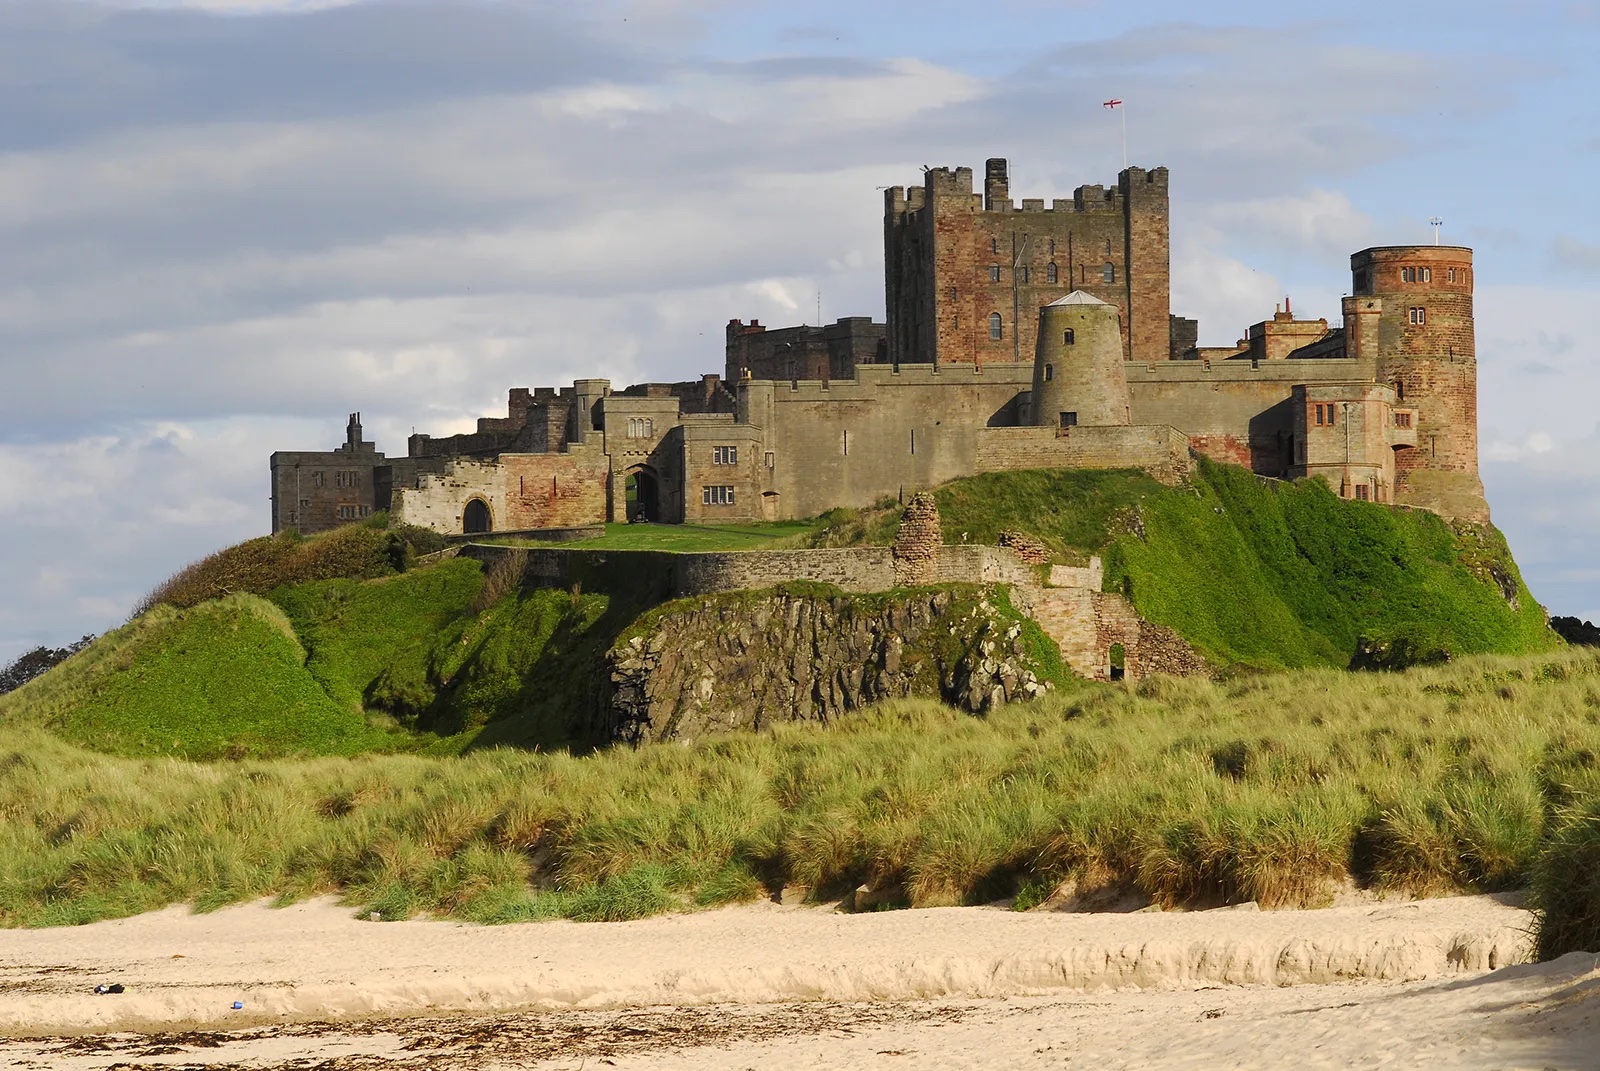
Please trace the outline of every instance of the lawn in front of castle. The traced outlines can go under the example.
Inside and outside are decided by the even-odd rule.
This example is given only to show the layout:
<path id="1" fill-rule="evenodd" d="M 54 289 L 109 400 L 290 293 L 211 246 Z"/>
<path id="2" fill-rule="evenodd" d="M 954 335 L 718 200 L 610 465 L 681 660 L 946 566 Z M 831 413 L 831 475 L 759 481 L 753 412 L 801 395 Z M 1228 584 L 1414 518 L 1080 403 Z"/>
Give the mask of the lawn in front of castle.
<path id="1" fill-rule="evenodd" d="M 817 520 L 789 521 L 707 525 L 685 524 L 645 524 L 609 523 L 603 536 L 561 544 L 565 548 L 580 549 L 652 550 L 684 553 L 771 549 L 794 544 L 819 528 Z M 510 538 L 493 542 L 517 543 Z"/>

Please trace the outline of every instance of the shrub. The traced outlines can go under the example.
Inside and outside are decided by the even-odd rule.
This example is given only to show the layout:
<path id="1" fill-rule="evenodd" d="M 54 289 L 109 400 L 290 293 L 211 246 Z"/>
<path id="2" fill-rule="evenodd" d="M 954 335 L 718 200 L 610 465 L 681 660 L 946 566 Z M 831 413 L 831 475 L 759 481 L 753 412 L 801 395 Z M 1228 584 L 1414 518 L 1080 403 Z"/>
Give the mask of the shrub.
<path id="1" fill-rule="evenodd" d="M 308 539 L 291 532 L 249 540 L 217 552 L 182 569 L 147 595 L 133 612 L 135 617 L 162 603 L 184 610 L 211 599 L 238 593 L 264 595 L 281 586 L 335 578 L 367 578 L 395 571 L 393 552 L 395 540 L 389 533 L 360 524 L 351 524 Z"/>
<path id="2" fill-rule="evenodd" d="M 55 649 L 40 646 L 28 651 L 0 670 L 0 694 L 8 693 L 22 686 L 87 647 L 96 637 L 90 634 L 65 647 Z"/>
<path id="3" fill-rule="evenodd" d="M 1583 807 L 1565 812 L 1534 866 L 1531 899 L 1536 915 L 1535 940 L 1537 953 L 1540 959 L 1550 959 L 1573 951 L 1600 952 L 1600 801 L 1590 801 Z"/>

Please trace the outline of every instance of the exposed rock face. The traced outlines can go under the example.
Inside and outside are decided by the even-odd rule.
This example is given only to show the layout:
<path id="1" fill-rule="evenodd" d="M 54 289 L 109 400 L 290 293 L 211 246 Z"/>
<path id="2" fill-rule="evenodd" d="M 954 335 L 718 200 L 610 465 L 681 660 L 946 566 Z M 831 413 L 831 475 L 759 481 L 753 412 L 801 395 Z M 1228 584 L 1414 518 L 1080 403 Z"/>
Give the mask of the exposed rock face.
<path id="1" fill-rule="evenodd" d="M 1023 619 L 983 588 L 963 588 L 930 592 L 860 596 L 799 595 L 773 591 L 684 600 L 653 615 L 643 633 L 625 637 L 608 653 L 612 693 L 609 709 L 612 739 L 634 743 L 680 739 L 794 720 L 830 721 L 862 706 L 885 699 L 918 695 L 938 698 L 972 712 L 982 712 L 1009 700 L 1029 698 L 1045 690 L 1022 643 Z"/>

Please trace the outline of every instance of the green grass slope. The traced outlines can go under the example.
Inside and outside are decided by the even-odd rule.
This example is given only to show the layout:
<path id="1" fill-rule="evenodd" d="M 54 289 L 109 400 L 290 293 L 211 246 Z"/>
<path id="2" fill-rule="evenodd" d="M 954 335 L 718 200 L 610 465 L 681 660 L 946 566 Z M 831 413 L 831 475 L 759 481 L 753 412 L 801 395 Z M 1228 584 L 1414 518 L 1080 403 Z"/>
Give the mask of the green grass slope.
<path id="1" fill-rule="evenodd" d="M 1502 536 L 1493 528 L 1447 522 L 1434 514 L 1339 499 L 1318 479 L 1291 483 L 1262 479 L 1243 469 L 1203 461 L 1190 486 L 1167 488 L 1140 472 L 1025 471 L 990 474 L 952 482 L 937 490 L 945 541 L 993 543 L 1003 529 L 1019 530 L 1038 537 L 1065 563 L 1099 552 L 1105 557 L 1108 589 L 1122 591 L 1152 621 L 1174 628 L 1216 664 L 1268 669 L 1318 665 L 1348 666 L 1363 643 L 1422 652 L 1526 654 L 1560 645 L 1522 581 Z"/>
<path id="2" fill-rule="evenodd" d="M 69 741 L 100 750 L 139 756 L 168 755 L 197 759 L 225 757 L 348 754 L 383 746 L 388 735 L 371 727 L 361 712 L 333 701 L 304 668 L 304 651 L 282 610 L 253 595 L 234 595 L 182 611 L 160 605 L 21 689 L 0 698 L 0 725 L 38 725 Z"/>

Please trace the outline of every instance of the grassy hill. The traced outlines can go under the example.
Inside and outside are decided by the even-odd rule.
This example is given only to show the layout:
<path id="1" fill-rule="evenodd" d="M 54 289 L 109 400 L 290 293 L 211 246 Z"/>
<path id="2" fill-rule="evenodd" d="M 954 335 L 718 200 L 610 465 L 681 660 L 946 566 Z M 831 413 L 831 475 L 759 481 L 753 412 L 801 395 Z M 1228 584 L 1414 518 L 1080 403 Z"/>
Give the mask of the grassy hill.
<path id="1" fill-rule="evenodd" d="M 584 748 L 593 744 L 604 695 L 604 652 L 647 606 L 593 594 L 518 589 L 516 562 L 496 577 L 465 558 L 415 565 L 418 535 L 355 525 L 310 540 L 279 536 L 249 541 L 189 567 L 158 590 L 156 607 L 0 702 L 0 724 L 44 726 L 65 739 L 112 752 L 197 758 L 338 754 L 375 750 L 457 751 L 496 744 Z M 1147 618 L 1177 630 L 1217 666 L 1268 669 L 1424 660 L 1439 654 L 1530 653 L 1559 647 L 1496 530 L 1448 523 L 1435 515 L 1337 499 L 1318 481 L 1290 484 L 1260 479 L 1240 469 L 1204 463 L 1191 485 L 1167 488 L 1140 472 L 1015 471 L 956 481 L 937 490 L 946 541 L 993 543 L 1005 529 L 1032 533 L 1063 563 L 1104 555 L 1108 587 L 1125 593 Z M 892 540 L 899 508 L 889 502 L 869 511 L 836 510 L 810 522 L 711 529 L 640 525 L 609 532 L 599 547 L 649 549 L 790 545 L 845 545 Z"/>
<path id="2" fill-rule="evenodd" d="M 1029 471 L 994 473 L 951 482 L 936 490 L 945 542 L 995 543 L 1003 530 L 1021 531 L 1042 541 L 1062 564 L 1080 564 L 1096 553 L 1106 561 L 1106 588 L 1127 594 L 1144 617 L 1177 630 L 1215 665 L 1270 669 L 1320 665 L 1346 667 L 1364 650 L 1370 658 L 1543 651 L 1560 645 L 1524 584 L 1502 536 L 1494 528 L 1449 522 L 1431 513 L 1340 499 L 1317 479 L 1293 483 L 1264 479 L 1239 468 L 1202 461 L 1195 479 L 1186 487 L 1166 487 L 1140 471 Z M 812 539 L 817 546 L 892 541 L 895 506 L 841 512 Z"/>

